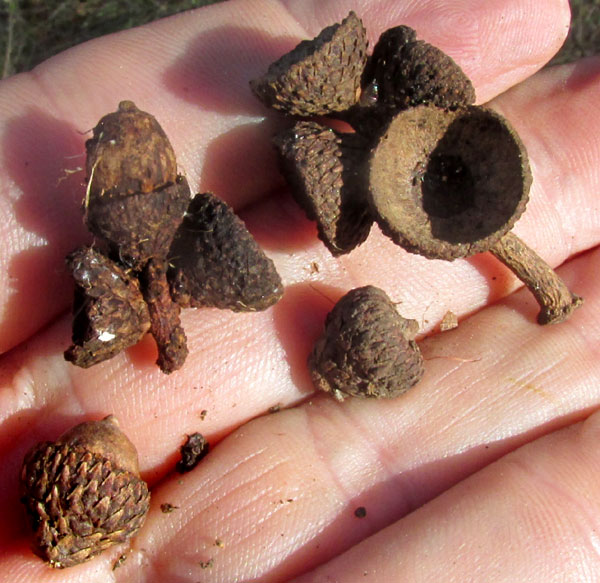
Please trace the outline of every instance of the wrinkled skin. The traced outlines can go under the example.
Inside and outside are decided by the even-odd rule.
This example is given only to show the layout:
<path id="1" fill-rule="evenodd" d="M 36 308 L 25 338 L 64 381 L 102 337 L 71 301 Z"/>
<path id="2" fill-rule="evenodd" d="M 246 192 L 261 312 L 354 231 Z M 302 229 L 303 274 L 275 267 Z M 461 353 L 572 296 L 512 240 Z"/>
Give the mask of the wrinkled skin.
<path id="1" fill-rule="evenodd" d="M 558 49 L 567 31 L 567 0 L 433 0 L 429 2 L 321 0 L 234 0 L 80 46 L 0 85 L 0 184 L 2 280 L 0 284 L 0 384 L 0 581 L 107 583 L 321 582 L 528 581 L 593 581 L 600 569 L 597 539 L 600 526 L 600 416 L 600 279 L 596 276 L 600 262 L 600 63 L 598 58 L 536 73 Z M 451 55 L 473 80 L 479 103 L 488 101 L 513 123 L 528 148 L 534 175 L 533 198 L 514 231 L 543 256 L 587 302 L 568 321 L 553 328 L 535 324 L 536 303 L 500 263 L 488 255 L 446 264 L 408 255 L 374 229 L 366 243 L 345 258 L 332 258 L 281 183 L 269 138 L 284 122 L 254 99 L 247 84 L 285 51 L 346 15 L 352 7 L 363 17 L 372 44 L 382 30 L 404 22 Z M 274 261 L 287 287 L 282 302 L 266 312 L 242 314 L 213 310 L 187 310 L 182 315 L 191 353 L 183 369 L 166 378 L 155 366 L 156 349 L 151 338 L 106 362 L 84 371 L 63 360 L 62 351 L 69 345 L 71 288 L 63 256 L 87 240 L 82 220 L 83 174 L 64 171 L 83 165 L 84 132 L 122 99 L 130 99 L 161 121 L 193 190 L 213 190 L 233 205 Z M 31 553 L 17 491 L 17 474 L 24 452 L 37 440 L 54 438 L 73 423 L 114 413 L 138 449 L 142 474 L 154 491 L 149 518 L 130 549 L 115 548 L 86 564 L 54 573 Z M 312 389 L 304 362 L 333 302 L 350 288 L 367 284 L 381 286 L 431 337 L 421 341 L 427 368 L 423 381 L 398 400 L 381 402 L 348 400 L 341 404 Z M 211 453 L 188 475 L 173 473 L 180 445 L 197 430 L 211 442 Z M 449 308 L 462 319 L 457 330 L 435 335 L 437 324 Z M 165 515 L 159 508 L 164 502 L 180 507 Z M 268 416 L 265 411 L 278 403 L 284 410 Z M 123 552 L 127 558 L 115 571 L 112 567 Z M 360 506 L 367 510 L 363 519 L 353 513 Z"/>

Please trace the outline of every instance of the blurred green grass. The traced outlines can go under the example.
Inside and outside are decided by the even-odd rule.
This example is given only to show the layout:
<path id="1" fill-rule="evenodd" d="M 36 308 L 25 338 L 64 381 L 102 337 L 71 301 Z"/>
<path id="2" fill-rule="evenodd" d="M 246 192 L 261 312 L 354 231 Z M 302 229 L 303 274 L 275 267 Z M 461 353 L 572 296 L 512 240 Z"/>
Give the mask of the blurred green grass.
<path id="1" fill-rule="evenodd" d="M 69 47 L 99 36 L 146 23 L 182 11 L 214 3 L 221 0 L 130 0 L 126 2 L 114 0 L 0 0 L 0 58 L 2 62 L 1 78 L 20 72 L 29 70 L 47 58 Z M 571 0 L 573 16 L 569 37 L 563 48 L 551 63 L 569 62 L 584 56 L 600 53 L 600 0 Z"/>
<path id="2" fill-rule="evenodd" d="M 2 78 L 20 72 L 29 70 L 39 63 L 53 55 L 72 46 L 99 36 L 140 25 L 179 12 L 214 3 L 220 0 L 129 0 L 125 2 L 121 0 L 0 0 L 0 55 L 2 55 Z"/>

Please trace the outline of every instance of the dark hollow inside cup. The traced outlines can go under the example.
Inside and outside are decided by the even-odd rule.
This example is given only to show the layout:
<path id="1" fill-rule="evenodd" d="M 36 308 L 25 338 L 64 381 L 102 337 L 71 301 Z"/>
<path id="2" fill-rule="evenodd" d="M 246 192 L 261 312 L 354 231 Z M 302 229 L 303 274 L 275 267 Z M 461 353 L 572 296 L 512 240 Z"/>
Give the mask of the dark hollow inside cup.
<path id="1" fill-rule="evenodd" d="M 525 209 L 531 180 L 526 151 L 518 136 L 502 116 L 486 108 L 471 106 L 455 111 L 449 111 L 430 106 L 419 106 L 396 115 L 371 154 L 369 176 L 369 198 L 373 213 L 384 232 L 400 245 L 411 251 L 433 258 L 453 259 L 467 256 L 487 250 L 509 231 Z"/>

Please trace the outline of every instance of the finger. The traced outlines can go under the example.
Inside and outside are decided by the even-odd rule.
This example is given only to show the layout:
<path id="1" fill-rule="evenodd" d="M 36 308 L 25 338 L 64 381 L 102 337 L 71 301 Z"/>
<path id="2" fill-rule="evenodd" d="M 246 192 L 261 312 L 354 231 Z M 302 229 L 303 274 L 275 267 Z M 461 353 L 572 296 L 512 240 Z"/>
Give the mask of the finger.
<path id="1" fill-rule="evenodd" d="M 122 99 L 130 99 L 157 117 L 174 144 L 181 170 L 188 176 L 193 189 L 211 190 L 239 207 L 264 195 L 281 185 L 270 140 L 275 125 L 283 123 L 274 114 L 263 120 L 267 112 L 249 92 L 248 80 L 263 73 L 269 63 L 307 36 L 315 35 L 320 27 L 342 18 L 354 5 L 348 1 L 325 4 L 327 12 L 315 11 L 313 4 L 294 3 L 294 17 L 277 2 L 239 0 L 216 5 L 87 43 L 57 56 L 28 75 L 18 76 L 5 82 L 0 90 L 0 120 L 4 141 L 1 161 L 0 204 L 5 226 L 0 247 L 0 268 L 11 277 L 0 289 L 1 326 L 0 351 L 7 350 L 42 327 L 69 305 L 70 286 L 63 256 L 86 239 L 81 220 L 81 201 L 84 195 L 83 172 L 74 172 L 83 165 L 83 141 L 87 132 Z M 502 2 L 504 25 L 488 30 L 491 20 L 498 17 L 496 3 L 471 1 L 447 2 L 429 1 L 426 9 L 436 16 L 430 26 L 419 6 L 408 2 L 393 10 L 397 23 L 405 19 L 421 26 L 420 33 L 434 43 L 438 37 L 460 62 L 459 48 L 468 44 L 465 67 L 479 85 L 480 100 L 506 88 L 548 60 L 565 33 L 568 13 L 566 1 L 546 1 L 543 11 L 531 1 Z M 371 36 L 375 38 L 391 21 L 386 12 L 389 2 L 365 4 Z M 308 31 L 297 23 L 322 12 L 329 19 Z M 478 52 L 475 28 L 480 18 L 486 29 L 484 52 Z M 448 38 L 448 24 L 456 24 L 457 17 L 469 34 Z M 486 48 L 494 44 L 505 49 L 501 59 Z M 467 25 L 465 14 L 474 15 Z M 506 40 L 522 39 L 505 45 Z"/>
<path id="2" fill-rule="evenodd" d="M 597 445 L 600 417 L 597 412 L 585 422 L 545 437 L 509 455 L 463 482 L 422 508 L 307 575 L 294 579 L 294 583 L 313 583 L 336 580 L 352 583 L 368 579 L 376 582 L 399 581 L 527 581 L 532 583 L 563 580 L 592 581 L 600 569 L 597 547 L 597 525 L 600 518 L 599 493 L 597 474 L 600 464 Z"/>
<path id="3" fill-rule="evenodd" d="M 451 333 L 439 335 L 423 343 L 428 369 L 424 380 L 402 398 L 389 401 L 350 400 L 340 404 L 324 395 L 279 414 L 265 416 L 242 427 L 218 445 L 196 470 L 183 476 L 173 476 L 154 488 L 151 512 L 119 574 L 124 580 L 151 583 L 168 580 L 183 582 L 248 580 L 279 581 L 304 573 L 356 544 L 393 523 L 507 453 L 543 435 L 585 418 L 600 402 L 598 391 L 592 390 L 600 378 L 597 348 L 600 337 L 600 284 L 583 276 L 600 262 L 600 250 L 573 261 L 561 273 L 567 280 L 584 279 L 589 313 L 579 312 L 561 328 L 542 329 L 514 309 L 522 292 L 473 316 Z M 379 545 L 367 546 L 368 554 L 360 553 L 361 545 L 349 553 L 355 567 L 361 556 L 368 561 L 360 572 L 378 567 L 386 556 L 375 552 Z M 327 566 L 327 574 L 346 582 L 349 572 L 344 561 Z M 457 532 L 471 533 L 475 541 L 479 520 L 447 531 L 449 543 Z M 400 521 L 390 544 L 402 547 L 410 531 Z M 97 559 L 108 572 L 114 558 L 110 555 Z M 390 571 L 376 581 L 396 580 L 401 569 L 390 578 Z M 176 507 L 173 512 L 163 513 L 162 503 Z M 363 519 L 354 513 L 361 507 L 367 511 Z M 436 523 L 426 518 L 427 529 Z M 591 480 L 596 463 L 589 466 Z M 546 495 L 556 493 L 550 484 Z M 559 471 L 561 454 L 554 468 Z M 390 564 L 399 570 L 399 560 Z"/>

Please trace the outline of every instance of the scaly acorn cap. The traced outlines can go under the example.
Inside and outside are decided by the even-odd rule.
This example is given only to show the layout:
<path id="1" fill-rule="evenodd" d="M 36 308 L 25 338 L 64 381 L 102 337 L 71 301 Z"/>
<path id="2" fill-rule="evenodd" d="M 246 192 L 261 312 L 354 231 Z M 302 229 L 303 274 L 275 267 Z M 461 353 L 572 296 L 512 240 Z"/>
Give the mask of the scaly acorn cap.
<path id="1" fill-rule="evenodd" d="M 378 103 L 395 111 L 422 104 L 431 104 L 438 107 L 452 109 L 473 104 L 475 100 L 475 92 L 470 80 L 452 58 L 439 49 L 423 41 L 416 40 L 416 32 L 408 26 L 399 26 L 386 30 L 380 37 L 374 48 L 373 53 L 363 75 L 363 87 L 376 86 Z"/>
<path id="2" fill-rule="evenodd" d="M 252 90 L 265 105 L 292 115 L 306 116 L 321 115 L 344 110 L 356 103 L 360 93 L 360 81 L 367 57 L 367 45 L 366 32 L 361 21 L 353 11 L 341 22 L 325 28 L 314 40 L 300 42 L 292 51 L 270 65 L 266 74 L 250 83 Z"/>
<path id="3" fill-rule="evenodd" d="M 369 398 L 393 398 L 405 392 L 420 380 L 424 372 L 422 355 L 414 339 L 418 331 L 417 321 L 403 318 L 384 291 L 371 285 L 351 290 L 338 301 L 326 319 L 324 332 L 317 341 L 309 357 L 308 363 L 313 382 L 317 388 L 331 393 L 338 401 L 350 396 Z"/>
<path id="4" fill-rule="evenodd" d="M 86 561 L 115 544 L 124 542 L 137 532 L 142 525 L 149 507 L 150 496 L 146 483 L 140 479 L 137 454 L 134 446 L 119 428 L 115 417 L 111 415 L 102 420 L 82 423 L 69 430 L 54 442 L 42 442 L 33 447 L 25 456 L 20 477 L 21 499 L 26 507 L 34 534 L 34 551 L 54 568 L 66 568 Z"/>
<path id="5" fill-rule="evenodd" d="M 86 218 L 87 225 L 91 232 L 107 241 L 111 256 L 121 264 L 139 270 L 150 258 L 164 258 L 167 254 L 175 233 L 181 222 L 186 209 L 190 201 L 190 191 L 186 178 L 177 175 L 176 182 L 148 193 L 136 193 L 121 197 L 109 197 L 89 206 Z"/>
<path id="6" fill-rule="evenodd" d="M 305 212 L 309 219 L 316 221 L 319 237 L 335 257 L 347 253 L 366 240 L 373 222 L 366 200 L 367 187 L 361 167 L 366 154 L 366 143 L 356 134 L 341 134 L 314 122 L 303 121 L 277 135 L 273 140 L 280 155 L 281 166 L 295 199 Z"/>
<path id="7" fill-rule="evenodd" d="M 172 298 L 182 307 L 214 307 L 236 311 L 253 311 L 264 310 L 278 301 L 283 293 L 283 285 L 272 261 L 264 253 L 247 229 L 242 220 L 238 218 L 229 205 L 211 193 L 196 195 L 190 204 L 183 221 L 174 239 L 169 255 L 169 277 Z"/>
<path id="8" fill-rule="evenodd" d="M 166 135 L 154 116 L 139 110 L 132 101 L 121 101 L 117 111 L 103 117 L 93 131 L 93 137 L 86 142 L 87 159 L 86 164 L 88 182 L 85 203 L 85 220 L 90 231 L 108 242 L 112 254 L 128 266 L 138 268 L 152 257 L 165 255 L 189 201 L 190 195 L 185 179 L 177 174 L 175 154 Z"/>
<path id="9" fill-rule="evenodd" d="M 432 106 L 422 105 L 396 114 L 371 153 L 369 172 L 369 200 L 373 216 L 385 234 L 408 251 L 429 257 L 450 260 L 486 251 L 511 229 L 525 209 L 532 179 L 525 147 L 505 118 L 490 109 L 474 106 L 448 111 Z"/>
<path id="10" fill-rule="evenodd" d="M 67 263 L 75 281 L 75 290 L 73 330 L 73 344 L 65 353 L 65 359 L 80 367 L 86 368 L 113 357 L 124 349 L 137 343 L 150 328 L 150 318 L 148 309 L 140 290 L 138 281 L 130 276 L 120 267 L 96 249 L 89 247 L 81 247 L 67 257 Z"/>

